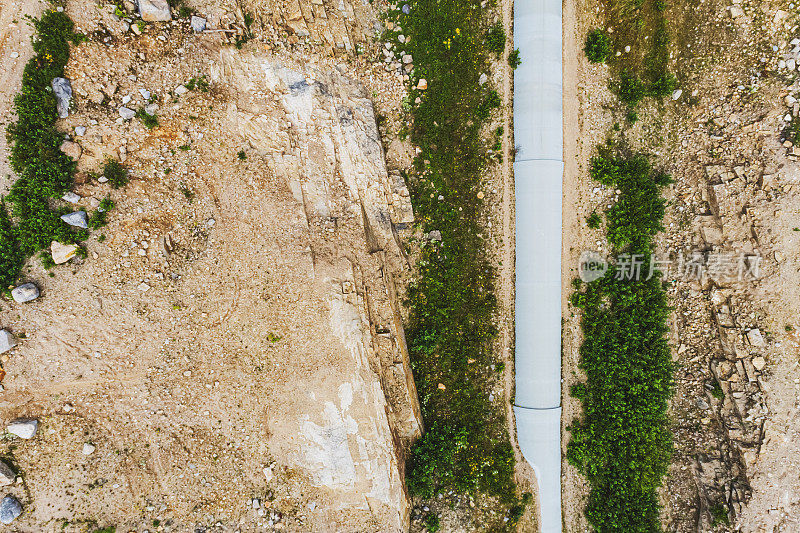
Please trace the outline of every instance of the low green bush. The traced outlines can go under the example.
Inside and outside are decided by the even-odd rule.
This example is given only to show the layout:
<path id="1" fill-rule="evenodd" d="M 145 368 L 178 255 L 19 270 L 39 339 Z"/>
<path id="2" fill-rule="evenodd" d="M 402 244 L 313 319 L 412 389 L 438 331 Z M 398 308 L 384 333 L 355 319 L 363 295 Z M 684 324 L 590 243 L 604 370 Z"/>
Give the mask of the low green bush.
<path id="1" fill-rule="evenodd" d="M 653 250 L 653 238 L 660 229 L 665 206 L 660 189 L 671 181 L 669 177 L 653 170 L 645 156 L 618 157 L 604 154 L 592 160 L 591 175 L 598 182 L 622 190 L 618 201 L 607 212 L 608 237 L 616 254 L 642 254 L 641 276 L 617 276 L 614 269 L 609 269 L 605 277 L 591 283 L 580 283 L 569 301 L 583 310 L 581 324 L 583 335 L 579 365 L 586 375 L 586 381 L 573 385 L 571 392 L 583 404 L 583 415 L 570 424 L 571 438 L 567 448 L 567 459 L 587 477 L 591 487 L 585 512 L 590 525 L 598 532 L 660 533 L 658 491 L 671 459 L 672 445 L 667 409 L 673 386 L 673 364 L 667 339 L 669 312 L 660 274 L 649 276 L 649 257 Z"/>
<path id="2" fill-rule="evenodd" d="M 584 51 L 589 61 L 593 63 L 605 63 L 610 54 L 611 50 L 611 41 L 609 36 L 603 29 L 593 29 L 588 34 L 585 42 Z"/>

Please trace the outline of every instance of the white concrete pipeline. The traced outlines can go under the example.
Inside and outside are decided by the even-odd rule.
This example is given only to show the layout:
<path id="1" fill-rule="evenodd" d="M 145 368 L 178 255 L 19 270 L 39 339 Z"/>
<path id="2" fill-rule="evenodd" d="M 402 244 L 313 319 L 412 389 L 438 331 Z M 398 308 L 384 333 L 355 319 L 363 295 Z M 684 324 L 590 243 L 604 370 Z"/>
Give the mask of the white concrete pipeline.
<path id="1" fill-rule="evenodd" d="M 515 25 L 515 47 L 519 49 L 522 63 L 515 71 L 514 122 L 515 143 L 518 149 L 514 167 L 516 199 L 516 302 L 515 348 L 516 386 L 515 411 L 518 442 L 522 453 L 536 473 L 541 514 L 539 520 L 541 533 L 558 533 L 562 532 L 561 489 L 561 261 L 563 159 L 562 92 L 562 0 L 516 0 L 514 9 Z"/>

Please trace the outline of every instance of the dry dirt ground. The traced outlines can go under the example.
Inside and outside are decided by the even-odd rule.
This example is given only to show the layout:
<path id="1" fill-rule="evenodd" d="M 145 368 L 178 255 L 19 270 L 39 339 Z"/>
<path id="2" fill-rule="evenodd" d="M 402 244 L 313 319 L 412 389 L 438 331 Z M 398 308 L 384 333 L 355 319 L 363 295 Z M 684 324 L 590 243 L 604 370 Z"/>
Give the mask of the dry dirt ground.
<path id="1" fill-rule="evenodd" d="M 34 440 L 3 439 L 0 452 L 17 470 L 21 480 L 7 490 L 19 498 L 26 512 L 13 524 L 18 531 L 84 531 L 96 524 L 125 530 L 192 531 L 396 531 L 404 529 L 410 511 L 402 482 L 405 445 L 419 433 L 421 424 L 405 348 L 396 284 L 409 272 L 401 240 L 412 215 L 400 173 L 414 154 L 401 142 L 382 147 L 374 109 L 387 118 L 385 127 L 397 129 L 404 79 L 381 61 L 371 37 L 380 26 L 376 5 L 340 2 L 271 4 L 191 3 L 215 31 L 194 35 L 187 22 L 146 24 L 140 37 L 114 16 L 111 4 L 74 0 L 65 9 L 90 40 L 74 49 L 66 72 L 75 93 L 71 116 L 57 125 L 82 147 L 76 191 L 90 210 L 107 195 L 116 203 L 108 224 L 86 243 L 89 256 L 47 271 L 34 259 L 23 276 L 41 287 L 42 298 L 26 305 L 1 302 L 0 322 L 21 340 L 17 348 L 2 357 L 7 375 L 0 398 L 0 419 L 37 418 L 41 426 Z M 41 12 L 42 3 L 2 3 L 0 109 L 5 120 L 31 45 L 22 15 Z M 120 158 L 131 171 L 131 183 L 117 191 L 96 179 L 106 157 Z M 153 95 L 160 125 L 150 131 L 137 119 L 121 121 L 118 107 L 141 108 L 147 103 L 141 89 Z M 194 79 L 194 89 L 180 95 L 174 90 Z M 237 51 L 232 39 L 253 36 Z M 256 18 L 249 32 L 244 23 L 245 12 Z M 81 453 L 85 442 L 97 448 L 90 456 Z"/>
<path id="2" fill-rule="evenodd" d="M 785 2 L 709 2 L 670 4 L 667 11 L 673 37 L 673 66 L 682 90 L 680 97 L 639 107 L 640 121 L 621 136 L 630 148 L 653 154 L 655 165 L 670 172 L 676 180 L 667 192 L 667 215 L 658 253 L 673 259 L 696 252 L 704 275 L 696 280 L 674 268 L 667 276 L 669 297 L 674 310 L 671 332 L 676 368 L 676 391 L 671 410 L 677 450 L 662 494 L 665 530 L 684 532 L 718 531 L 775 532 L 800 531 L 800 482 L 797 475 L 800 372 L 798 365 L 797 313 L 800 300 L 797 249 L 800 238 L 800 201 L 796 189 L 800 174 L 794 146 L 786 141 L 787 120 L 798 115 L 796 73 L 785 66 L 798 58 L 798 21 Z M 565 67 L 565 103 L 575 93 L 580 111 L 571 154 L 568 147 L 565 207 L 565 265 L 574 265 L 584 249 L 606 250 L 601 231 L 588 229 L 585 217 L 608 204 L 610 193 L 588 180 L 587 162 L 597 146 L 609 137 L 621 139 L 611 126 L 625 121 L 624 112 L 607 89 L 608 68 L 590 65 L 576 49 L 577 80 L 571 81 Z M 564 508 L 566 531 L 586 531 L 582 510 L 587 490 L 584 479 L 565 463 Z M 579 319 L 571 308 L 565 307 L 564 349 L 566 390 L 577 378 L 577 350 L 580 342 Z M 574 38 L 579 46 L 589 29 L 599 24 L 599 6 L 593 2 L 578 2 L 573 26 L 565 10 L 565 43 Z M 760 257 L 759 279 L 731 277 L 719 271 L 719 258 L 734 257 L 736 274 L 741 256 Z M 565 395 L 564 424 L 577 413 L 577 402 Z M 565 269 L 566 282 L 575 271 Z M 758 260 L 746 259 L 745 268 Z"/>

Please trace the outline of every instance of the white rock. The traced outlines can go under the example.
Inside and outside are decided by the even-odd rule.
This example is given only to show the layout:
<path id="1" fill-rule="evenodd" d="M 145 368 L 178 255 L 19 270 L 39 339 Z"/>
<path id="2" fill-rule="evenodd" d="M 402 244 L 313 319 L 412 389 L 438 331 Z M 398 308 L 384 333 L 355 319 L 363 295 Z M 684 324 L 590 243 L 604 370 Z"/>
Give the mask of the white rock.
<path id="1" fill-rule="evenodd" d="M 12 523 L 22 512 L 22 507 L 19 501 L 13 495 L 6 495 L 0 503 L 0 522 L 7 525 Z"/>
<path id="2" fill-rule="evenodd" d="M 787 70 L 792 71 L 794 71 L 796 67 L 796 60 L 792 58 L 791 58 L 787 60 L 786 61 L 786 66 Z"/>
<path id="3" fill-rule="evenodd" d="M 6 329 L 2 329 L 0 332 L 0 353 L 4 353 L 8 351 L 14 347 L 17 343 L 15 338 L 11 332 Z"/>
<path id="4" fill-rule="evenodd" d="M 62 200 L 69 202 L 74 204 L 80 202 L 81 198 L 79 195 L 71 191 L 66 193 L 62 196 Z"/>
<path id="5" fill-rule="evenodd" d="M 672 93 L 671 97 L 673 100 L 677 100 L 681 97 L 682 93 L 682 89 L 677 89 Z"/>
<path id="6" fill-rule="evenodd" d="M 135 111 L 126 107 L 120 107 L 118 111 L 119 111 L 119 115 L 125 120 L 129 120 L 135 117 Z"/>
<path id="7" fill-rule="evenodd" d="M 753 346 L 764 346 L 766 343 L 764 339 L 762 334 L 758 328 L 754 328 L 745 333 L 749 343 Z"/>
<path id="8" fill-rule="evenodd" d="M 482 73 L 479 78 L 479 85 L 484 85 L 488 80 L 488 76 L 486 75 L 488 74 Z"/>
<path id="9" fill-rule="evenodd" d="M 171 15 L 169 5 L 167 0 L 138 0 L 139 14 L 144 21 L 151 22 L 167 21 L 171 20 Z"/>
<path id="10" fill-rule="evenodd" d="M 32 283 L 25 283 L 12 290 L 12 298 L 18 303 L 25 303 L 34 300 L 40 296 L 40 292 L 37 286 Z"/>
<path id="11" fill-rule="evenodd" d="M 67 79 L 58 77 L 51 80 L 51 87 L 56 98 L 57 102 L 57 111 L 60 118 L 66 118 L 69 113 L 69 107 L 70 101 L 73 95 L 70 81 Z"/>
<path id="12" fill-rule="evenodd" d="M 12 485 L 16 480 L 16 476 L 13 471 L 4 461 L 0 461 L 0 486 L 5 486 Z"/>
<path id="13" fill-rule="evenodd" d="M 147 292 L 150 288 L 150 287 L 147 283 L 143 282 L 142 282 L 137 287 L 139 291 L 143 292 Z"/>
<path id="14" fill-rule="evenodd" d="M 60 217 L 63 221 L 72 226 L 77 227 L 84 229 L 88 229 L 88 222 L 87 215 L 85 211 L 79 210 L 63 215 Z"/>
<path id="15" fill-rule="evenodd" d="M 74 129 L 76 137 L 77 136 L 81 136 L 85 135 L 86 129 L 86 127 L 84 126 L 78 126 Z"/>
<path id="16" fill-rule="evenodd" d="M 149 100 L 151 96 L 151 93 L 147 90 L 143 88 L 142 88 L 138 90 L 144 100 Z"/>
<path id="17" fill-rule="evenodd" d="M 87 456 L 92 454 L 95 452 L 96 448 L 93 444 L 89 443 L 84 443 L 82 447 L 82 454 Z"/>
<path id="18" fill-rule="evenodd" d="M 759 371 L 761 371 L 765 368 L 766 364 L 766 359 L 762 356 L 757 356 L 752 359 L 752 363 L 754 368 Z"/>
<path id="19" fill-rule="evenodd" d="M 207 22 L 205 18 L 199 17 L 193 15 L 190 20 L 190 24 L 192 28 L 196 32 L 201 32 L 205 30 Z"/>
<path id="20" fill-rule="evenodd" d="M 78 246 L 74 244 L 66 245 L 56 241 L 51 241 L 51 255 L 55 264 L 64 264 L 77 254 Z"/>
<path id="21" fill-rule="evenodd" d="M 179 85 L 174 91 L 176 95 L 182 95 L 186 93 L 189 89 L 184 85 Z"/>
<path id="22" fill-rule="evenodd" d="M 124 95 L 122 99 L 122 104 L 125 105 L 129 103 L 132 99 L 132 96 L 130 95 Z"/>
<path id="23" fill-rule="evenodd" d="M 7 427 L 7 432 L 20 438 L 25 439 L 30 439 L 34 437 L 38 429 L 38 420 L 32 419 L 34 420 L 16 420 L 10 423 Z"/>

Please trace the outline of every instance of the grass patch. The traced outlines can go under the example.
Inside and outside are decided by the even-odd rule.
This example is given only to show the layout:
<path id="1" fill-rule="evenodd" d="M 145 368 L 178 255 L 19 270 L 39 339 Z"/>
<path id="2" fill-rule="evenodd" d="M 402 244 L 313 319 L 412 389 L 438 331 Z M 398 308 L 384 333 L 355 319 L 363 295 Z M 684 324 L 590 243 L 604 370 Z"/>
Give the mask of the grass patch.
<path id="1" fill-rule="evenodd" d="M 159 120 L 155 114 L 152 115 L 150 114 L 142 108 L 137 110 L 135 116 L 140 119 L 144 126 L 149 129 L 153 129 L 159 125 Z"/>
<path id="2" fill-rule="evenodd" d="M 60 212 L 51 210 L 49 206 L 51 199 L 60 197 L 72 187 L 75 162 L 59 149 L 64 137 L 54 126 L 57 117 L 56 102 L 50 85 L 53 78 L 62 77 L 69 57 L 69 43 L 79 39 L 68 16 L 62 12 L 46 11 L 40 19 L 29 19 L 35 30 L 33 42 L 34 57 L 26 64 L 23 74 L 21 90 L 14 100 L 14 110 L 18 119 L 7 127 L 7 137 L 11 147 L 9 161 L 12 168 L 18 177 L 7 198 L 15 224 L 11 223 L 6 214 L 0 226 L 0 260 L 4 261 L 3 282 L 17 279 L 23 260 L 50 246 L 51 241 L 56 240 L 65 243 L 74 243 L 87 237 L 86 231 L 74 231 L 59 218 Z"/>
<path id="3" fill-rule="evenodd" d="M 591 175 L 596 181 L 622 190 L 619 201 L 606 212 L 608 237 L 615 254 L 643 254 L 642 277 L 616 279 L 616 272 L 611 268 L 604 278 L 588 284 L 575 284 L 581 288 L 572 294 L 571 303 L 583 309 L 582 326 L 584 340 L 580 350 L 580 367 L 586 374 L 586 382 L 575 385 L 571 392 L 583 404 L 583 416 L 571 423 L 567 459 L 587 477 L 591 488 L 585 512 L 589 523 L 597 532 L 660 532 L 658 491 L 671 458 L 672 446 L 667 410 L 673 386 L 673 365 L 666 337 L 669 312 L 660 275 L 647 279 L 653 237 L 661 228 L 664 206 L 660 191 L 669 181 L 669 177 L 652 169 L 647 159 L 642 156 L 621 157 L 604 154 L 592 160 Z"/>
<path id="4" fill-rule="evenodd" d="M 112 187 L 116 189 L 121 187 L 128 183 L 129 179 L 128 169 L 115 159 L 108 158 L 103 169 L 103 174 L 108 180 Z"/>
<path id="5" fill-rule="evenodd" d="M 443 491 L 489 494 L 502 503 L 509 523 L 514 525 L 507 513 L 517 500 L 513 478 L 514 456 L 509 439 L 503 406 L 488 399 L 491 387 L 501 378 L 490 366 L 498 362 L 492 350 L 497 334 L 495 319 L 497 304 L 494 289 L 496 266 L 489 254 L 483 221 L 486 212 L 480 193 L 483 174 L 490 162 L 492 138 L 484 140 L 480 131 L 491 111 L 501 104 L 500 94 L 478 83 L 498 47 L 490 48 L 486 35 L 499 31 L 488 26 L 480 0 L 422 0 L 414 3 L 409 15 L 397 9 L 390 13 L 411 39 L 402 47 L 414 57 L 415 70 L 411 77 L 409 102 L 420 101 L 410 106 L 413 119 L 409 137 L 421 149 L 408 180 L 418 222 L 425 234 L 438 229 L 443 240 L 425 244 L 420 252 L 416 276 L 408 290 L 409 322 L 407 332 L 412 366 L 427 432 L 411 448 L 406 471 L 407 486 L 413 495 L 428 499 Z M 427 91 L 414 90 L 420 77 L 428 81 Z"/>
<path id="6" fill-rule="evenodd" d="M 612 83 L 612 87 L 624 103 L 633 108 L 646 97 L 662 98 L 672 93 L 677 86 L 677 80 L 669 71 L 669 49 L 670 39 L 665 12 L 666 6 L 664 0 L 604 0 L 603 5 L 605 11 L 606 27 L 613 27 L 615 31 L 611 34 L 599 29 L 593 30 L 588 34 L 584 50 L 590 60 L 596 62 L 608 62 L 612 67 L 615 79 Z"/>

